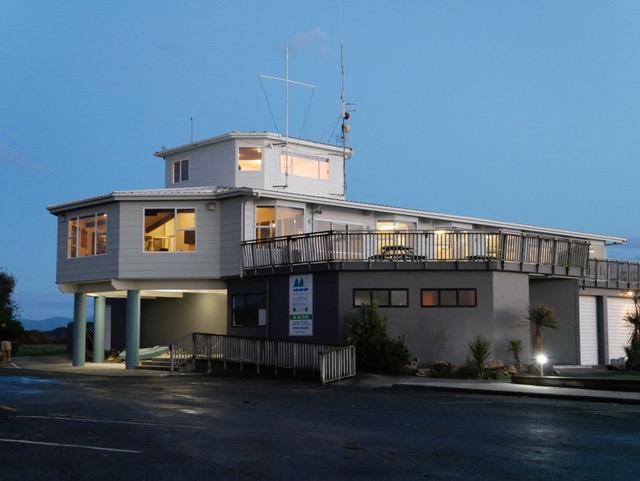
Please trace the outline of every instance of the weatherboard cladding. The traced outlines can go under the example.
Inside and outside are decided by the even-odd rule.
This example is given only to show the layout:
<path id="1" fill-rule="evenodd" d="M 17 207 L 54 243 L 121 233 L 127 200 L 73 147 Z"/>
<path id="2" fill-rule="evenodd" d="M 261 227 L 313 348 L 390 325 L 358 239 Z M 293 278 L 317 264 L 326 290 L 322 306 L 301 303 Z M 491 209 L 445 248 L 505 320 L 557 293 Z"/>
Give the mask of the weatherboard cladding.
<path id="1" fill-rule="evenodd" d="M 111 194 L 86 199 L 48 207 L 49 211 L 55 215 L 82 208 L 105 204 L 110 202 L 139 200 L 143 201 L 162 200 L 204 199 L 215 200 L 223 197 L 240 195 L 297 201 L 303 203 L 315 203 L 321 205 L 363 210 L 381 215 L 392 215 L 416 217 L 426 222 L 433 221 L 435 227 L 446 222 L 471 225 L 475 229 L 489 229 L 519 231 L 551 236 L 566 237 L 619 244 L 626 243 L 625 238 L 535 226 L 524 224 L 519 224 L 462 216 L 445 214 L 419 210 L 388 206 L 374 203 L 347 201 L 327 197 L 292 194 L 280 191 L 234 187 L 211 186 L 170 189 L 156 189 L 121 191 L 115 191 Z"/>

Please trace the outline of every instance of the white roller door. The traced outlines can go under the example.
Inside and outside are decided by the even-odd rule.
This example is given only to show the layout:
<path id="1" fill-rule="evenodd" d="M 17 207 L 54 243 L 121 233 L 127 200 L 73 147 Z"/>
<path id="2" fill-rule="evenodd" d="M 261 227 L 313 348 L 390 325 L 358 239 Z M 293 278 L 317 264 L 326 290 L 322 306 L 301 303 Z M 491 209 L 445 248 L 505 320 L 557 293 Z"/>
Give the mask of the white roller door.
<path id="1" fill-rule="evenodd" d="M 598 344 L 597 321 L 596 298 L 592 296 L 579 296 L 580 342 L 580 357 L 581 365 L 598 365 Z"/>
<path id="2" fill-rule="evenodd" d="M 610 360 L 625 357 L 624 347 L 628 344 L 631 331 L 631 326 L 623 320 L 624 316 L 634 312 L 634 303 L 632 299 L 618 298 L 607 298 L 607 312 L 608 334 L 609 356 Z"/>

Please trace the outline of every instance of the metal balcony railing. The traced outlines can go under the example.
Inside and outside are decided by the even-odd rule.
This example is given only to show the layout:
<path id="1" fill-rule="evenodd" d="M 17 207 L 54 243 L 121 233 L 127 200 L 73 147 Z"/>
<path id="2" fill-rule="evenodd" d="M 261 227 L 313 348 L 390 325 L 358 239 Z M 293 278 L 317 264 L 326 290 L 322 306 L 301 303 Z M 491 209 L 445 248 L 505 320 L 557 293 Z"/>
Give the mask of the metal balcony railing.
<path id="1" fill-rule="evenodd" d="M 585 275 L 585 284 L 596 286 L 619 288 L 636 289 L 640 288 L 640 262 L 604 259 L 589 259 L 587 271 Z"/>
<path id="2" fill-rule="evenodd" d="M 396 261 L 415 262 L 438 261 L 485 261 L 489 260 L 586 269 L 588 259 L 589 243 L 580 240 L 498 232 L 452 232 L 442 233 L 430 231 L 329 231 L 243 242 L 243 268 L 247 269 L 295 264 L 330 262 L 375 262 Z"/>

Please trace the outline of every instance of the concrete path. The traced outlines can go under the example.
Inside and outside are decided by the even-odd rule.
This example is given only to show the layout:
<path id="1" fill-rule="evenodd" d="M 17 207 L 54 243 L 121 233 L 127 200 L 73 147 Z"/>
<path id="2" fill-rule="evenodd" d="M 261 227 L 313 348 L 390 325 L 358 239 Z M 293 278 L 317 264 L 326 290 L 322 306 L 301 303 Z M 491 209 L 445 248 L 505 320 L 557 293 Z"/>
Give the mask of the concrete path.
<path id="1" fill-rule="evenodd" d="M 509 380 L 501 381 L 490 381 L 439 379 L 402 375 L 380 375 L 361 373 L 354 377 L 330 385 L 337 387 L 353 387 L 374 388 L 389 387 L 452 391 L 467 393 L 580 400 L 586 401 L 640 404 L 640 393 L 539 386 L 512 384 Z M 166 371 L 146 369 L 125 369 L 125 363 L 87 363 L 80 367 L 73 367 L 70 359 L 64 355 L 58 356 L 26 357 L 14 357 L 11 363 L 0 364 L 0 369 L 53 372 L 82 375 L 130 377 L 159 377 L 192 375 L 188 373 L 171 373 Z M 581 371 L 581 375 L 587 375 L 586 371 Z"/>

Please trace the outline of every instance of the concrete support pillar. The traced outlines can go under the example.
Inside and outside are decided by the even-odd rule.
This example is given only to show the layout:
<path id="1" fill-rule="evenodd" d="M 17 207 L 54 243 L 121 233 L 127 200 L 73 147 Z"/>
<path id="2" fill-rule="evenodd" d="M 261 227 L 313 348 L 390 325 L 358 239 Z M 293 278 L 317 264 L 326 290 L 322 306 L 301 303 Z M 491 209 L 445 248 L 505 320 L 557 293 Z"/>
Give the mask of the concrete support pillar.
<path id="1" fill-rule="evenodd" d="M 82 293 L 74 293 L 74 312 L 73 335 L 72 358 L 72 365 L 80 367 L 85 366 L 86 348 L 86 294 Z"/>
<path id="2" fill-rule="evenodd" d="M 127 307 L 126 330 L 126 340 L 125 344 L 126 350 L 126 356 L 125 365 L 126 369 L 135 369 L 139 363 L 140 320 L 140 290 L 129 290 L 127 293 Z"/>
<path id="3" fill-rule="evenodd" d="M 93 345 L 93 363 L 104 363 L 105 329 L 105 316 L 106 298 L 103 296 L 94 297 L 94 322 Z"/>

